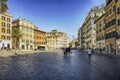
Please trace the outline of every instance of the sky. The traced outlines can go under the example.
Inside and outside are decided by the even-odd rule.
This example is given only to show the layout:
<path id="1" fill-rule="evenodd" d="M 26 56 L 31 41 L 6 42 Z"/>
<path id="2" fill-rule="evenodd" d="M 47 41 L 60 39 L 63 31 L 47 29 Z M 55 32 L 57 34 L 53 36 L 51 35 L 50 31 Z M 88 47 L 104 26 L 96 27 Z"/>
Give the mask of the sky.
<path id="1" fill-rule="evenodd" d="M 8 0 L 7 5 L 8 3 L 9 10 L 7 11 L 13 15 L 13 19 L 17 19 L 17 18 L 21 17 L 25 19 L 30 20 L 32 22 L 37 26 L 38 26 L 40 30 L 44 31 L 49 32 L 56 29 L 59 31 L 67 33 L 69 37 L 69 39 L 72 39 L 72 35 L 73 36 L 77 37 L 78 30 L 80 26 L 84 22 L 85 18 L 92 7 L 94 7 L 100 5 L 104 3 L 105 5 L 105 0 Z"/>

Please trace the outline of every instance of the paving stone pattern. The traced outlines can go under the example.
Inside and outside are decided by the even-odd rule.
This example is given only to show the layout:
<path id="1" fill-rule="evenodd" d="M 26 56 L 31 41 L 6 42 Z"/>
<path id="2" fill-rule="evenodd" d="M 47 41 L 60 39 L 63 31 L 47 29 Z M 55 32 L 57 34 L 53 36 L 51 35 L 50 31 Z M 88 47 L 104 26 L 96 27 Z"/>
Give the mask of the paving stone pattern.
<path id="1" fill-rule="evenodd" d="M 9 57 L 5 57 L 7 58 L 0 57 L 0 80 L 120 80 L 120 59 L 116 57 L 101 55 L 95 55 L 97 54 L 92 55 L 91 59 L 89 61 L 88 55 L 86 54 L 81 53 L 77 51 L 72 51 L 72 54 L 70 55 L 64 56 L 63 53 L 59 52 L 43 52 L 32 54 L 20 55 Z"/>

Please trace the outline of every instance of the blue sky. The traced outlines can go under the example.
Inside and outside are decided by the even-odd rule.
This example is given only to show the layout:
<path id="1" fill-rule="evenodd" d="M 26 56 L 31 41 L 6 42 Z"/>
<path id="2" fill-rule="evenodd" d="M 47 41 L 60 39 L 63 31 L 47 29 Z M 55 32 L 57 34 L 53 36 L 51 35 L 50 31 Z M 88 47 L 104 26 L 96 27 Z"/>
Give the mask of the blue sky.
<path id="1" fill-rule="evenodd" d="M 39 29 L 44 31 L 48 32 L 54 29 L 58 29 L 56 30 L 61 31 L 66 33 L 70 36 L 68 37 L 77 36 L 77 33 L 80 26 L 84 21 L 85 18 L 90 9 L 91 8 L 98 5 L 102 4 L 106 1 L 104 0 L 8 0 L 8 4 L 9 10 L 7 11 L 13 15 L 13 19 L 15 19 L 19 17 L 22 17 L 28 20 L 31 20 L 35 25 L 39 27 Z"/>

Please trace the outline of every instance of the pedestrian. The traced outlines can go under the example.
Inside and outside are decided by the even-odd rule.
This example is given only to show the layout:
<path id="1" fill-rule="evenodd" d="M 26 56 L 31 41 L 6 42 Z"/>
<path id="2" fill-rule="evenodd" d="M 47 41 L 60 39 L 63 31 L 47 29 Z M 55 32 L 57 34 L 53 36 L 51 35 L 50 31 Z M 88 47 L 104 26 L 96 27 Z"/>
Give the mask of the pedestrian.
<path id="1" fill-rule="evenodd" d="M 65 54 L 66 56 L 68 52 L 68 48 L 65 48 Z"/>
<path id="2" fill-rule="evenodd" d="M 89 60 L 91 58 L 92 50 L 90 47 L 87 52 L 88 52 L 88 54 Z"/>
<path id="3" fill-rule="evenodd" d="M 114 49 L 114 55 L 116 55 L 116 49 Z"/>
<path id="4" fill-rule="evenodd" d="M 67 55 L 67 48 L 63 48 L 63 51 L 64 55 Z"/>
<path id="5" fill-rule="evenodd" d="M 66 49 L 65 48 L 61 49 L 63 50 L 64 55 L 66 55 Z"/>
<path id="6" fill-rule="evenodd" d="M 62 48 L 64 54 L 65 56 L 65 48 Z"/>
<path id="7" fill-rule="evenodd" d="M 71 48 L 69 46 L 67 50 L 70 56 L 71 50 Z"/>
<path id="8" fill-rule="evenodd" d="M 92 50 L 93 55 L 95 53 L 93 47 Z"/>

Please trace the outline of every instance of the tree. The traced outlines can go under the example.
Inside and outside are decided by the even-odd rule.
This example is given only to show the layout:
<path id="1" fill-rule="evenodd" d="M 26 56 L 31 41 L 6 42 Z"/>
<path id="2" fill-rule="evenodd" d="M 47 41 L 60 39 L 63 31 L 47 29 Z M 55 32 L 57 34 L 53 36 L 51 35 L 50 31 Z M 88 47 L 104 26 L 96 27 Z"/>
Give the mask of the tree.
<path id="1" fill-rule="evenodd" d="M 14 41 L 15 45 L 15 49 L 18 49 L 19 47 L 19 40 L 22 36 L 22 34 L 19 29 L 20 28 L 12 28 L 12 37 Z"/>
<path id="2" fill-rule="evenodd" d="M 7 0 L 1 0 L 0 3 L 0 12 L 7 12 L 8 8 L 7 3 L 6 4 Z"/>

